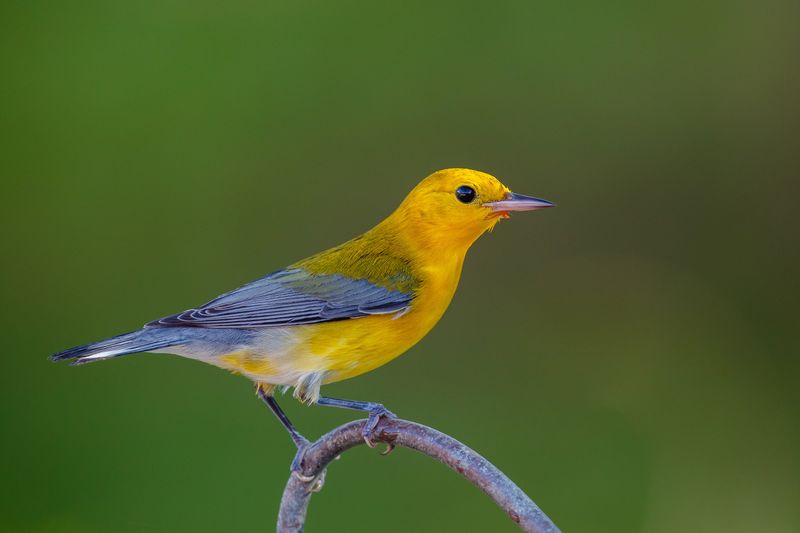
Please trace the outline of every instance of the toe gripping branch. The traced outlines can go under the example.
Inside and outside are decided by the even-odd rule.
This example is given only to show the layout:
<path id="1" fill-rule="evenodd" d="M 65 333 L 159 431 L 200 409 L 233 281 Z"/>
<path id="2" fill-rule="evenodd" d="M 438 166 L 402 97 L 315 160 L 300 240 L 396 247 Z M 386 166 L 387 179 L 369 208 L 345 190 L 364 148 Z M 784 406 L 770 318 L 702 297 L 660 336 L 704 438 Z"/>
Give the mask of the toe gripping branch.
<path id="1" fill-rule="evenodd" d="M 463 444 L 449 436 L 426 426 L 390 416 L 378 409 L 372 409 L 367 419 L 350 422 L 331 431 L 299 451 L 293 462 L 293 468 L 282 497 L 277 526 L 278 533 L 297 533 L 302 532 L 311 495 L 321 488 L 327 466 L 345 451 L 364 443 L 385 442 L 391 449 L 395 446 L 411 448 L 444 464 L 469 480 L 491 498 L 524 531 L 534 533 L 558 533 L 559 529 L 555 525 L 527 495 L 502 472 L 484 458 Z"/>
<path id="2" fill-rule="evenodd" d="M 366 411 L 369 418 L 344 424 L 324 435 L 312 444 L 297 431 L 269 393 L 258 386 L 257 392 L 288 431 L 298 449 L 291 465 L 291 473 L 283 494 L 279 511 L 277 529 L 278 533 L 302 533 L 311 495 L 322 489 L 328 464 L 345 451 L 363 443 L 373 448 L 377 442 L 387 443 L 386 455 L 396 446 L 411 448 L 444 464 L 469 480 L 489 496 L 517 524 L 528 533 L 558 533 L 559 529 L 527 495 L 502 472 L 484 458 L 463 444 L 449 436 L 426 426 L 397 418 L 381 404 L 321 397 L 319 404 Z"/>

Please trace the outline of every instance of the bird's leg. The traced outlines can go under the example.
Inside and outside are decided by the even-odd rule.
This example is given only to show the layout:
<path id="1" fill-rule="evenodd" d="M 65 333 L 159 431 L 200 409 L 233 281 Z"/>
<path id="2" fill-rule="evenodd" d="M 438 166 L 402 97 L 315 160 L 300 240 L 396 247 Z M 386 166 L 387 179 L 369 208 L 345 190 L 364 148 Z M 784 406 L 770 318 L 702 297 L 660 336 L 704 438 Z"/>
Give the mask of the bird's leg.
<path id="1" fill-rule="evenodd" d="M 286 415 L 280 407 L 273 396 L 263 389 L 260 384 L 256 387 L 258 395 L 270 409 L 289 433 L 294 443 L 297 447 L 297 452 L 291 464 L 291 469 L 302 481 L 311 481 L 314 479 L 303 479 L 306 477 L 301 474 L 300 466 L 305 452 L 309 444 L 308 440 L 298 432 Z"/>
<path id="2" fill-rule="evenodd" d="M 286 415 L 277 403 L 274 397 L 264 394 L 259 388 L 259 395 L 276 416 L 289 433 L 293 441 L 298 448 L 304 447 L 310 442 L 298 432 Z"/>
<path id="3" fill-rule="evenodd" d="M 362 431 L 362 435 L 366 443 L 370 447 L 374 447 L 375 443 L 373 439 L 375 430 L 381 418 L 397 418 L 394 414 L 379 403 L 349 400 L 320 396 L 316 403 L 322 405 L 343 408 L 368 412 L 368 418 Z M 389 443 L 389 447 L 385 453 L 389 453 L 393 446 Z"/>

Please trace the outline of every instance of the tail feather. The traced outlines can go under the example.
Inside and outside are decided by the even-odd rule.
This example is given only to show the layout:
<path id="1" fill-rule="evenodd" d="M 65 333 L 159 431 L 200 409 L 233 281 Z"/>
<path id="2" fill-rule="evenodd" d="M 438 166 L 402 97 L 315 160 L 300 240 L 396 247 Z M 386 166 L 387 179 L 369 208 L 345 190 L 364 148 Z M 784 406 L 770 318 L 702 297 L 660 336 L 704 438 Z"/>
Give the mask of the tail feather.
<path id="1" fill-rule="evenodd" d="M 51 361 L 74 360 L 71 364 L 76 365 L 107 359 L 128 354 L 151 351 L 174 345 L 179 343 L 173 336 L 164 334 L 164 330 L 156 331 L 149 329 L 144 329 L 139 331 L 128 333 L 100 341 L 69 349 L 50 356 Z"/>

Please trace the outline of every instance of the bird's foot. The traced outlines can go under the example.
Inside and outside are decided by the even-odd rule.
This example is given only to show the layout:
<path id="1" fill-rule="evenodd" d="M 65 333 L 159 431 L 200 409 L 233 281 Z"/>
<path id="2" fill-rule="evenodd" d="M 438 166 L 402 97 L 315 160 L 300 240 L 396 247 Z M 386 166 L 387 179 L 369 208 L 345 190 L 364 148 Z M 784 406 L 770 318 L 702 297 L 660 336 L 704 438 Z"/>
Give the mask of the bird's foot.
<path id="1" fill-rule="evenodd" d="M 314 480 L 314 476 L 307 476 L 302 473 L 302 462 L 306 452 L 310 445 L 310 444 L 306 439 L 306 443 L 298 443 L 297 451 L 291 463 L 290 468 L 292 475 L 296 476 L 300 480 L 307 483 Z"/>
<path id="2" fill-rule="evenodd" d="M 290 466 L 291 474 L 299 480 L 304 483 L 310 484 L 309 492 L 319 492 L 322 488 L 324 484 L 327 470 L 323 469 L 321 473 L 315 476 L 311 475 L 306 475 L 302 473 L 302 463 L 310 444 L 307 440 L 304 445 L 299 446 L 296 454 Z"/>
<path id="3" fill-rule="evenodd" d="M 367 420 L 362 430 L 362 436 L 365 442 L 370 448 L 374 448 L 376 444 L 376 428 L 382 418 L 392 419 L 396 418 L 396 415 L 387 409 L 381 404 L 373 404 L 370 409 Z M 390 443 L 388 443 L 387 448 L 383 453 L 385 455 L 391 452 L 394 446 Z"/>

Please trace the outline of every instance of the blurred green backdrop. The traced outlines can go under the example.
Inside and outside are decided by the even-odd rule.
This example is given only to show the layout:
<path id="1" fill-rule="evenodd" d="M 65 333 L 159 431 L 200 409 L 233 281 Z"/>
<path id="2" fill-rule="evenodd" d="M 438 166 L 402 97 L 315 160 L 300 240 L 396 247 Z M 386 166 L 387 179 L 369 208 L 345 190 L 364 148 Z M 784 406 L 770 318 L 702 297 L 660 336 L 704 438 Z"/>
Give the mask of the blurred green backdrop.
<path id="1" fill-rule="evenodd" d="M 683 531 L 800 531 L 800 404 L 797 313 L 799 253 L 797 227 L 800 61 L 799 3 L 782 1 L 396 3 L 380 6 L 354 2 L 5 2 L 0 6 L 3 352 L 0 398 L 0 529 L 7 531 L 271 531 L 293 451 L 289 440 L 243 378 L 178 357 L 143 355 L 76 369 L 46 361 L 51 352 L 135 328 L 148 320 L 181 310 L 361 232 L 390 212 L 418 180 L 439 167 L 467 166 L 493 173 L 515 190 L 555 200 L 558 209 L 516 217 L 479 242 L 468 259 L 459 293 L 439 327 L 411 352 L 376 372 L 326 388 L 330 395 L 382 401 L 396 413 L 452 433 L 504 469 L 565 531 L 665 533 Z M 515 531 L 513 524 L 478 491 L 444 467 L 404 449 L 387 458 L 361 447 L 330 467 L 326 489 L 312 501 L 307 531 Z M 287 412 L 310 438 L 357 415 L 333 409 L 306 408 L 286 399 Z"/>

